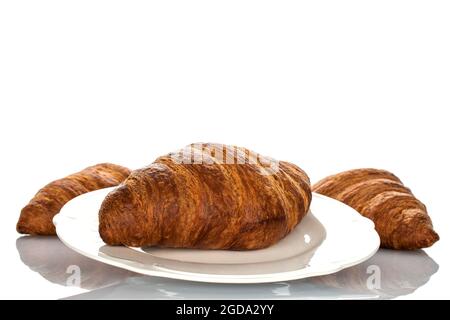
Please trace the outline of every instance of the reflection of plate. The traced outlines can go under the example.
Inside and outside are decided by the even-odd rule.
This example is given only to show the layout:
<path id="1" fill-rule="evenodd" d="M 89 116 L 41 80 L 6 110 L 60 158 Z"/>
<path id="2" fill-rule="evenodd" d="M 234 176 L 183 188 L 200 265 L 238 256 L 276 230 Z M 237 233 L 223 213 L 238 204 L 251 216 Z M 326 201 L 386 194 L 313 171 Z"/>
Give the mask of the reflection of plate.
<path id="1" fill-rule="evenodd" d="M 420 287 L 426 284 L 432 275 L 438 271 L 439 267 L 423 250 L 409 251 L 403 251 L 384 249 L 380 249 L 373 257 L 362 263 L 333 274 L 285 282 L 280 282 L 261 284 L 236 284 L 232 285 L 191 282 L 157 277 L 129 277 L 119 284 L 71 297 L 68 299 L 143 299 L 158 300 L 162 299 L 217 300 L 276 299 L 388 299 L 410 294 Z M 373 282 L 375 266 L 379 268 L 380 274 L 379 283 Z"/>
<path id="2" fill-rule="evenodd" d="M 68 266 L 78 266 L 81 271 L 80 286 L 91 291 L 68 299 L 215 299 L 223 300 L 232 299 L 298 299 L 387 299 L 409 294 L 428 282 L 431 276 L 438 271 L 439 265 L 422 250 L 404 251 L 381 249 L 371 258 L 362 263 L 333 274 L 291 281 L 262 284 L 237 284 L 233 285 L 190 282 L 158 277 L 148 277 L 129 272 L 85 257 L 68 248 L 57 237 L 23 236 L 16 240 L 17 249 L 23 263 L 49 281 L 64 286 L 73 286 L 74 282 L 68 282 Z M 381 272 L 378 285 L 372 281 L 377 268 Z M 15 277 L 20 281 L 20 275 L 8 275 Z"/>
<path id="3" fill-rule="evenodd" d="M 245 252 L 205 250 L 163 249 L 158 248 L 148 249 L 106 246 L 98 235 L 98 211 L 102 201 L 111 188 L 85 194 L 74 199 L 66 204 L 54 220 L 58 235 L 65 244 L 76 251 L 95 260 L 143 274 L 178 279 L 206 282 L 229 283 L 259 283 L 291 280 L 332 273 L 367 260 L 375 253 L 379 245 L 379 239 L 372 222 L 365 218 L 349 207 L 335 200 L 319 195 L 314 194 L 310 212 L 291 234 L 275 245 L 266 249 Z"/>

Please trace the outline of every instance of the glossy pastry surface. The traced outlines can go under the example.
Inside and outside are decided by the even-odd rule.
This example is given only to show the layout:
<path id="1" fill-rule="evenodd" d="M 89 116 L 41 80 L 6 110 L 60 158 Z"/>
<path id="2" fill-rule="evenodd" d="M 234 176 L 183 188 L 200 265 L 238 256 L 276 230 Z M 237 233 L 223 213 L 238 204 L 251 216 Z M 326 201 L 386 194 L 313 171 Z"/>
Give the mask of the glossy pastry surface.
<path id="1" fill-rule="evenodd" d="M 298 167 L 288 162 L 269 162 L 275 160 L 262 157 L 249 161 L 254 153 L 247 149 L 217 144 L 190 145 L 191 154 L 187 157 L 188 163 L 177 161 L 176 152 L 159 158 L 148 167 L 134 171 L 123 184 L 108 194 L 101 207 L 99 216 L 100 222 L 99 231 L 103 240 L 111 245 L 177 247 L 182 248 L 220 249 L 244 250 L 264 248 L 277 242 L 284 237 L 298 224 L 308 211 L 311 199 L 311 193 L 309 179 L 305 172 Z"/>
<path id="2" fill-rule="evenodd" d="M 339 173 L 325 178 L 313 185 L 312 190 L 318 193 L 338 200 L 352 207 L 364 216 L 374 221 L 376 229 L 381 239 L 381 246 L 386 248 L 399 249 L 418 249 L 430 246 L 440 239 L 438 234 L 433 230 L 433 226 L 425 205 L 414 196 L 409 188 L 403 185 L 400 179 L 388 171 L 375 169 L 356 169 Z"/>
<path id="3" fill-rule="evenodd" d="M 53 217 L 58 213 L 65 203 L 79 195 L 92 191 L 108 187 L 116 186 L 122 182 L 130 173 L 129 169 L 118 165 L 107 163 L 103 163 L 88 167 L 81 171 L 70 175 L 64 178 L 53 181 L 42 188 L 38 192 L 22 210 L 16 228 L 19 233 L 41 235 L 56 235 L 56 231 L 52 221 Z"/>

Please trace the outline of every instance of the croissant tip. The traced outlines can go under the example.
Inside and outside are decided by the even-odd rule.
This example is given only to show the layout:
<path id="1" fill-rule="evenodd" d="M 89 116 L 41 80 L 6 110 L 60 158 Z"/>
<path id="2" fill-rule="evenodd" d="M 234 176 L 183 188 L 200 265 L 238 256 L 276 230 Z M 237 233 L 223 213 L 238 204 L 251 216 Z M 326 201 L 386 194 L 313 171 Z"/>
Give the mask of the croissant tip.
<path id="1" fill-rule="evenodd" d="M 28 232 L 26 227 L 19 221 L 16 225 L 16 231 L 21 234 L 29 234 L 29 232 Z"/>
<path id="2" fill-rule="evenodd" d="M 423 247 L 429 247 L 433 245 L 435 243 L 440 240 L 440 237 L 437 232 L 436 232 L 431 228 L 429 228 L 425 234 L 424 241 L 426 246 Z"/>
<path id="3" fill-rule="evenodd" d="M 439 235 L 435 232 L 431 223 L 427 223 L 417 230 L 416 235 L 416 247 L 419 248 L 426 248 L 430 247 L 440 239 Z"/>
<path id="4" fill-rule="evenodd" d="M 21 234 L 32 234 L 33 232 L 30 227 L 30 221 L 33 217 L 33 215 L 31 211 L 33 211 L 33 206 L 29 204 L 22 208 L 18 221 L 16 225 L 16 231 Z"/>
<path id="5" fill-rule="evenodd" d="M 432 226 L 426 225 L 419 229 L 414 232 L 414 237 L 410 238 L 410 241 L 404 242 L 400 244 L 397 244 L 392 247 L 393 249 L 406 250 L 417 250 L 431 247 L 435 243 L 440 240 L 439 234 L 433 230 Z"/>

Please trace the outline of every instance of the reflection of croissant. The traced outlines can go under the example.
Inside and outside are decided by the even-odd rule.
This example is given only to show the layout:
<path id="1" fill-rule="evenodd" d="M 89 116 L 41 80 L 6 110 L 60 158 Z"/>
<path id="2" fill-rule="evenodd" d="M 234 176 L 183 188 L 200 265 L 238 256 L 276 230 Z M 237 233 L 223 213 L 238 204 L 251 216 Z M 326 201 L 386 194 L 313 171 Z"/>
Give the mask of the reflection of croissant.
<path id="1" fill-rule="evenodd" d="M 372 258 L 356 266 L 346 269 L 334 274 L 312 278 L 308 280 L 316 285 L 323 284 L 329 289 L 334 288 L 339 289 L 350 290 L 353 292 L 369 293 L 371 292 L 376 294 L 381 298 L 389 298 L 401 295 L 409 294 L 413 292 L 428 281 L 432 275 L 438 271 L 439 265 L 422 250 L 410 251 L 396 251 L 384 249 L 380 249 Z M 379 286 L 373 286 L 372 279 L 379 281 Z M 377 274 L 378 272 L 379 278 L 375 278 Z"/>
<path id="2" fill-rule="evenodd" d="M 103 240 L 109 245 L 150 246 L 242 250 L 263 248 L 272 245 L 288 234 L 301 220 L 308 211 L 311 199 L 309 179 L 305 173 L 295 165 L 285 162 L 278 162 L 278 169 L 270 174 L 262 174 L 266 167 L 259 161 L 249 163 L 248 158 L 251 152 L 245 149 L 215 144 L 191 145 L 194 158 L 202 158 L 201 164 L 176 162 L 171 154 L 161 157 L 148 167 L 134 171 L 124 183 L 108 195 L 101 206 L 99 231 Z M 226 163 L 219 160 L 226 158 Z"/>
<path id="3" fill-rule="evenodd" d="M 23 263 L 49 281 L 55 283 L 62 285 L 68 285 L 72 284 L 70 281 L 70 267 L 78 267 L 80 271 L 80 287 L 91 290 L 115 284 L 120 282 L 136 274 L 126 270 L 107 265 L 85 257 L 68 248 L 57 237 L 27 236 L 22 236 L 16 240 L 16 246 Z"/>
<path id="4" fill-rule="evenodd" d="M 103 188 L 115 186 L 122 182 L 130 173 L 129 169 L 115 164 L 103 163 L 86 168 L 81 171 L 50 183 L 41 189 L 33 198 L 22 210 L 17 226 L 17 232 L 27 234 L 50 235 L 56 235 L 55 227 L 52 222 L 53 217 L 58 213 L 65 203 L 79 195 L 92 191 Z"/>
<path id="5" fill-rule="evenodd" d="M 417 249 L 430 246 L 440 238 L 434 230 L 429 216 L 428 216 L 426 208 L 396 176 L 387 171 L 374 169 L 357 169 L 344 172 L 324 178 L 313 186 L 313 191 L 346 203 L 364 216 L 373 220 L 377 231 L 381 239 L 381 246 L 386 248 L 401 249 Z"/>

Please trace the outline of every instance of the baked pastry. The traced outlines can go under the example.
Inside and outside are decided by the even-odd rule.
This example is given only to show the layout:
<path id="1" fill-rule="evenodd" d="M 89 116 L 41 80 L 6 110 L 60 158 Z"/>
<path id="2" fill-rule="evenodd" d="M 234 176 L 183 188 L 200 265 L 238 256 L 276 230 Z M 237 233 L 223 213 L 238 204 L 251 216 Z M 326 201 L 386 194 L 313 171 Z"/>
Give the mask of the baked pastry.
<path id="1" fill-rule="evenodd" d="M 25 234 L 48 235 L 56 235 L 56 231 L 52 221 L 53 217 L 58 213 L 65 203 L 79 195 L 99 189 L 118 185 L 129 175 L 130 170 L 124 167 L 118 165 L 107 163 L 103 163 L 88 167 L 81 171 L 50 183 L 41 189 L 22 210 L 17 225 L 17 232 Z"/>
<path id="2" fill-rule="evenodd" d="M 305 172 L 293 164 L 286 162 L 270 162 L 267 157 L 251 158 L 255 154 L 247 149 L 217 144 L 194 144 L 187 147 L 189 151 L 188 160 L 181 163 L 174 153 L 160 157 L 152 164 L 142 169 L 133 171 L 123 184 L 108 194 L 101 207 L 99 214 L 99 232 L 104 242 L 110 245 L 174 247 L 182 248 L 246 250 L 265 248 L 277 242 L 288 234 L 302 219 L 308 211 L 311 200 L 310 182 Z M 272 171 L 268 171 L 268 162 Z"/>
<path id="3" fill-rule="evenodd" d="M 312 186 L 312 191 L 339 200 L 353 208 L 364 216 L 372 220 L 380 237 L 382 247 L 396 249 L 418 249 L 428 247 L 440 239 L 438 234 L 433 230 L 433 226 L 425 205 L 416 198 L 408 188 L 404 186 L 400 179 L 388 171 L 373 169 L 355 169 L 327 177 Z"/>

